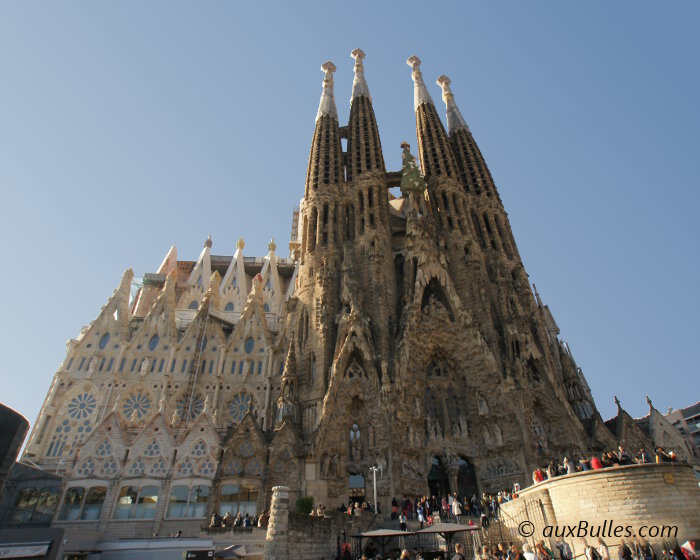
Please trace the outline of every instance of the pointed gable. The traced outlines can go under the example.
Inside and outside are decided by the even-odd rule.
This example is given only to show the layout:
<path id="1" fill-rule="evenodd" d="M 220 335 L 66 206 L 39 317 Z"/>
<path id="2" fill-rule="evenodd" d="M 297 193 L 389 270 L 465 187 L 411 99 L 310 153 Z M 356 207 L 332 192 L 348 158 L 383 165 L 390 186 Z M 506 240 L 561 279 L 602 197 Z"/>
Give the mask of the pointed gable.
<path id="1" fill-rule="evenodd" d="M 284 295 L 279 275 L 277 257 L 275 253 L 276 245 L 272 239 L 268 245 L 269 252 L 264 260 L 264 264 L 260 274 L 262 281 L 262 287 L 263 305 L 265 313 L 270 313 L 278 315 L 282 312 L 284 299 Z"/>
<path id="2" fill-rule="evenodd" d="M 244 264 L 243 249 L 245 245 L 243 239 L 239 239 L 237 243 L 237 248 L 221 282 L 219 292 L 220 292 L 221 308 L 223 312 L 240 314 L 244 308 L 247 296 L 247 283 Z"/>
<path id="3" fill-rule="evenodd" d="M 205 243 L 204 247 L 194 267 L 191 271 L 187 279 L 184 290 L 178 298 L 177 309 L 183 309 L 194 310 L 198 309 L 202 298 L 208 288 L 211 275 L 211 261 L 210 257 L 211 237 Z"/>

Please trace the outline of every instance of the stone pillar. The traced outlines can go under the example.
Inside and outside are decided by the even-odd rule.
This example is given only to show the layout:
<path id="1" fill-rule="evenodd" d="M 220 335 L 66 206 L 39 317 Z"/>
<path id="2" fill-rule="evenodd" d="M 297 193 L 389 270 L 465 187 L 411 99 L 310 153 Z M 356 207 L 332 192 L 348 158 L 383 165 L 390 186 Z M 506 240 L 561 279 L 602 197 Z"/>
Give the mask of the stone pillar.
<path id="1" fill-rule="evenodd" d="M 270 515 L 264 548 L 264 560 L 285 560 L 289 558 L 288 545 L 288 533 L 287 531 L 289 519 L 289 487 L 283 486 L 277 486 L 272 489 L 273 493 L 271 503 L 271 508 Z"/>

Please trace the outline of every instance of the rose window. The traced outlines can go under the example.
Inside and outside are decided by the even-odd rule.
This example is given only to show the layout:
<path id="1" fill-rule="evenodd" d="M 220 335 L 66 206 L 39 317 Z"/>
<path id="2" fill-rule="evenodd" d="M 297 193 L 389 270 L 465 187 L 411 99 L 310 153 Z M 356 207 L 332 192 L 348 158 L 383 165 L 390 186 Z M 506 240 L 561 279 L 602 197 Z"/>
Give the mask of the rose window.
<path id="1" fill-rule="evenodd" d="M 250 408 L 252 400 L 250 394 L 242 393 L 234 396 L 230 402 L 228 409 L 230 417 L 237 422 L 241 421 Z"/>
<path id="2" fill-rule="evenodd" d="M 89 393 L 84 393 L 79 395 L 78 395 L 72 399 L 68 406 L 68 414 L 73 418 L 82 419 L 88 416 L 94 412 L 96 408 L 96 400 L 94 396 Z"/>
<path id="3" fill-rule="evenodd" d="M 200 415 L 204 408 L 204 401 L 201 395 L 197 393 L 192 400 L 191 405 L 188 396 L 183 396 L 177 401 L 176 408 L 179 417 L 186 421 L 191 421 Z"/>
<path id="4" fill-rule="evenodd" d="M 131 419 L 135 412 L 138 419 L 139 419 L 145 416 L 151 408 L 152 402 L 148 396 L 142 393 L 137 393 L 131 395 L 127 398 L 123 407 L 123 413 L 126 418 Z"/>

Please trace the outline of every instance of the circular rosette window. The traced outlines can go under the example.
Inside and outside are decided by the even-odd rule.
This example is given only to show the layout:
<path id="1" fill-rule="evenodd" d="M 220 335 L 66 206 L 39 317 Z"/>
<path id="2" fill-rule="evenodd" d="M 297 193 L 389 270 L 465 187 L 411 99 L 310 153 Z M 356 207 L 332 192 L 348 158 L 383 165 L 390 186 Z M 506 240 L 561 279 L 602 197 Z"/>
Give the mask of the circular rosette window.
<path id="1" fill-rule="evenodd" d="M 187 396 L 183 396 L 177 401 L 176 410 L 179 417 L 186 421 L 191 421 L 198 417 L 202 412 L 204 408 L 204 400 L 199 393 L 192 398 L 191 403 Z"/>
<path id="2" fill-rule="evenodd" d="M 136 393 L 129 396 L 126 400 L 123 407 L 123 415 L 128 419 L 136 418 L 140 419 L 147 415 L 152 406 L 152 401 L 145 393 Z"/>
<path id="3" fill-rule="evenodd" d="M 252 399 L 250 395 L 245 393 L 242 393 L 235 395 L 229 403 L 228 408 L 228 412 L 231 419 L 235 422 L 240 422 L 251 407 Z"/>
<path id="4" fill-rule="evenodd" d="M 95 411 L 97 402 L 94 396 L 89 393 L 82 393 L 73 398 L 68 405 L 68 414 L 73 418 L 82 419 L 90 415 Z"/>

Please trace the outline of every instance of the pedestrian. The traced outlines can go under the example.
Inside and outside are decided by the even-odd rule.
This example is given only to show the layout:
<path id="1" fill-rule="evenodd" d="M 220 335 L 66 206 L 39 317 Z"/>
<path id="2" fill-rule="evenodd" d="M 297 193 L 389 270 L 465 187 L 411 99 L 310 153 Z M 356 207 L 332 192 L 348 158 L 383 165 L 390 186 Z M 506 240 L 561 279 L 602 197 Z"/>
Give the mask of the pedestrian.
<path id="1" fill-rule="evenodd" d="M 465 560 L 465 556 L 463 554 L 462 544 L 458 543 L 455 546 L 455 553 L 452 558 L 452 560 Z"/>
<path id="2" fill-rule="evenodd" d="M 558 549 L 561 560 L 572 560 L 573 556 L 572 550 L 569 544 L 564 541 L 562 537 L 559 537 L 557 542 L 555 546 Z"/>
<path id="3" fill-rule="evenodd" d="M 525 543 L 522 548 L 523 552 L 523 556 L 524 556 L 526 560 L 537 560 L 537 556 L 533 553 L 531 548 L 529 544 Z"/>
<path id="4" fill-rule="evenodd" d="M 632 554 L 631 550 L 626 543 L 625 539 L 621 539 L 618 551 L 618 556 L 619 560 L 632 560 Z"/>

